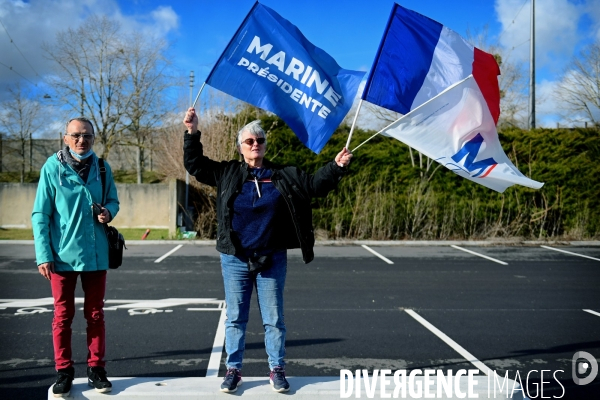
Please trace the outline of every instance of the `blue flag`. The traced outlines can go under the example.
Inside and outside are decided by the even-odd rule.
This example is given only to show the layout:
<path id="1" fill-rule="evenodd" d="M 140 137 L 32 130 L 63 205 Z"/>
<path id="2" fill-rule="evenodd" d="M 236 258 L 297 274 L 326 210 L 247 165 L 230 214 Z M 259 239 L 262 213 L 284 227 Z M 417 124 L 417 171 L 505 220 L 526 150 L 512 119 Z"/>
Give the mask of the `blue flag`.
<path id="1" fill-rule="evenodd" d="M 364 72 L 342 69 L 331 56 L 308 41 L 298 29 L 271 9 L 257 2 L 243 22 L 207 78 L 206 83 L 217 89 L 260 108 L 273 112 L 285 121 L 303 143 L 315 153 L 319 153 L 349 111 L 363 76 Z"/>

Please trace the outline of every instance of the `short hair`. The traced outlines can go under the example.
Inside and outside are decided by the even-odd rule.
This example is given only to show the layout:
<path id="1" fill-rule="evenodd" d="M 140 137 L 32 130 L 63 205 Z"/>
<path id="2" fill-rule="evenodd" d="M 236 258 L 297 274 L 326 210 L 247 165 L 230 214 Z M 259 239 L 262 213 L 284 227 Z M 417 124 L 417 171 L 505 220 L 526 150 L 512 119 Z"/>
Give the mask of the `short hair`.
<path id="1" fill-rule="evenodd" d="M 67 133 L 68 125 L 73 121 L 78 121 L 84 123 L 86 123 L 90 125 L 92 129 L 92 134 L 95 135 L 94 128 L 94 127 L 91 121 L 88 119 L 84 117 L 76 117 L 76 118 L 69 119 L 65 125 L 65 134 Z"/>
<path id="2" fill-rule="evenodd" d="M 266 134 L 261 125 L 261 120 L 256 120 L 251 122 L 246 125 L 238 132 L 237 139 L 237 145 L 241 147 L 242 141 L 242 136 L 244 132 L 246 132 L 259 137 L 265 138 L 265 147 L 267 142 L 266 139 Z"/>

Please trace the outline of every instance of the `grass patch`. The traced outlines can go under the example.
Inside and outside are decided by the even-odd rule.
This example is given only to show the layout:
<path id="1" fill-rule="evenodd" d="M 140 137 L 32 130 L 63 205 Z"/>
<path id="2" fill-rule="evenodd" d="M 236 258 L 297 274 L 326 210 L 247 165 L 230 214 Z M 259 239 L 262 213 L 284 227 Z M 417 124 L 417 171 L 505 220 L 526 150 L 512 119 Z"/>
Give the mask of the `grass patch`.
<path id="1" fill-rule="evenodd" d="M 24 229 L 0 228 L 0 240 L 33 240 L 33 233 L 32 229 Z"/>
<path id="2" fill-rule="evenodd" d="M 0 240 L 33 240 L 33 234 L 32 229 L 0 228 Z M 123 228 L 118 231 L 124 236 L 125 240 L 140 240 L 147 229 L 139 228 L 141 229 L 133 228 Z M 146 239 L 147 240 L 157 240 L 170 239 L 168 229 L 151 229 L 151 231 Z"/>
<path id="3" fill-rule="evenodd" d="M 125 239 L 126 240 L 141 240 L 146 230 L 142 228 L 121 228 L 123 229 L 118 229 Z M 170 239 L 168 229 L 151 229 L 151 230 L 146 240 L 165 240 Z"/>

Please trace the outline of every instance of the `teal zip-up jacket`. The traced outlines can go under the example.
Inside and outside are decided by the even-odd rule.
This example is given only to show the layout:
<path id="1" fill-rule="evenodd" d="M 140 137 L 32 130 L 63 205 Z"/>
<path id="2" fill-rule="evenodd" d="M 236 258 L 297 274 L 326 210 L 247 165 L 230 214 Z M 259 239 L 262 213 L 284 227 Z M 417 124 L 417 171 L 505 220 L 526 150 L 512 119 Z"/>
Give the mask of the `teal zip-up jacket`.
<path id="1" fill-rule="evenodd" d="M 42 169 L 32 213 L 32 221 L 37 265 L 48 262 L 54 262 L 55 272 L 108 270 L 108 243 L 104 228 L 93 213 L 92 202 L 102 204 L 102 185 L 97 156 L 93 154 L 92 165 L 86 182 L 63 160 L 60 151 L 48 158 Z M 111 169 L 105 161 L 106 175 L 106 194 L 104 206 L 110 213 L 113 219 L 119 211 L 119 203 Z"/>

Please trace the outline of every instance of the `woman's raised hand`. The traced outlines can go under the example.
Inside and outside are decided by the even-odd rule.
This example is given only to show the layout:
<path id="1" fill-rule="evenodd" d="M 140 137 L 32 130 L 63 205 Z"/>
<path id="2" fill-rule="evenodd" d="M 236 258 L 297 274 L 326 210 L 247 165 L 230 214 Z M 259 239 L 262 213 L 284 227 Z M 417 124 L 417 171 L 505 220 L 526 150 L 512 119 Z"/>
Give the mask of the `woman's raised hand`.
<path id="1" fill-rule="evenodd" d="M 198 120 L 198 118 L 193 107 L 190 107 L 187 111 L 184 118 L 183 122 L 187 129 L 188 133 L 192 134 L 197 132 Z"/>

